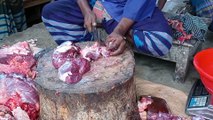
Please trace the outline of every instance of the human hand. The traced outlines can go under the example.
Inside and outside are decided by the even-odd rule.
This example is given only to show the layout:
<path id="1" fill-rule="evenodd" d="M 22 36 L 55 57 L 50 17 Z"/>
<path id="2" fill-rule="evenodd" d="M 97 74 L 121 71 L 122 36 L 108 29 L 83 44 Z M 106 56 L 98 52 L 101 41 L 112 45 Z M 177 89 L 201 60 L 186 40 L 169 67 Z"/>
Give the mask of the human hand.
<path id="1" fill-rule="evenodd" d="M 106 42 L 106 46 L 109 51 L 111 51 L 110 55 L 114 56 L 117 55 L 122 54 L 126 47 L 126 44 L 125 37 L 124 37 L 121 35 L 115 32 L 113 32 L 107 37 Z"/>
<path id="2" fill-rule="evenodd" d="M 95 14 L 93 13 L 95 12 L 90 11 L 92 12 L 87 12 L 89 13 L 85 14 L 84 19 L 84 26 L 87 30 L 88 32 L 92 32 L 93 28 L 97 25 L 96 20 L 97 19 Z"/>

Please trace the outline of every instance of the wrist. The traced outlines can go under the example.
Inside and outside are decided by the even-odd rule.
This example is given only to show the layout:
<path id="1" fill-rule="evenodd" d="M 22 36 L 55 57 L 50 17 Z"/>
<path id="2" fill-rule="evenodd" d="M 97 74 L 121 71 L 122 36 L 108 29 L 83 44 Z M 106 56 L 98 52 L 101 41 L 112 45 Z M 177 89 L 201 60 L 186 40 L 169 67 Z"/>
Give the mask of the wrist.
<path id="1" fill-rule="evenodd" d="M 131 20 L 127 18 L 122 18 L 118 25 L 116 27 L 113 32 L 117 33 L 123 36 L 126 35 L 126 34 L 130 29 L 134 22 L 134 21 Z"/>

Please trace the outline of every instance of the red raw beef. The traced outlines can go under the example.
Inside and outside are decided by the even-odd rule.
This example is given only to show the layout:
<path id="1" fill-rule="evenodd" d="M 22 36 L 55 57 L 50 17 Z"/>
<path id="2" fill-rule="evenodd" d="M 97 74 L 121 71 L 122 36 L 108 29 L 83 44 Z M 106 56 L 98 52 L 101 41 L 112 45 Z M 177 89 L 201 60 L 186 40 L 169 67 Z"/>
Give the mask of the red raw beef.
<path id="1" fill-rule="evenodd" d="M 105 46 L 101 46 L 97 43 L 96 42 L 93 46 L 89 47 L 86 46 L 85 48 L 81 50 L 80 47 L 79 47 L 68 41 L 69 42 L 65 42 L 56 48 L 54 52 L 53 51 L 52 60 L 53 65 L 58 71 L 59 79 L 67 83 L 76 83 L 82 79 L 83 74 L 84 74 L 90 70 L 90 62 L 88 61 L 96 60 L 102 56 L 107 57 L 109 56 L 109 50 L 108 52 Z"/>
<path id="2" fill-rule="evenodd" d="M 152 104 L 153 100 L 152 101 L 151 97 L 143 97 L 139 100 L 141 101 L 138 101 L 138 106 L 139 112 L 142 112 L 146 110 L 148 105 Z"/>
<path id="3" fill-rule="evenodd" d="M 186 120 L 185 118 L 181 117 L 171 114 L 167 107 L 166 101 L 163 99 L 155 97 L 147 96 L 143 96 L 138 102 L 138 108 L 141 120 L 145 119 L 150 120 Z"/>
<path id="4" fill-rule="evenodd" d="M 12 114 L 12 113 L 9 108 L 3 105 L 0 105 L 0 120 L 15 120 L 15 119 Z"/>
<path id="5" fill-rule="evenodd" d="M 76 83 L 81 80 L 83 74 L 89 71 L 90 69 L 90 65 L 89 61 L 83 58 L 73 58 L 72 60 L 68 61 L 65 62 L 58 70 L 59 79 L 67 83 Z"/>
<path id="6" fill-rule="evenodd" d="M 107 57 L 109 56 L 110 52 L 108 51 L 107 50 L 105 46 L 101 46 L 96 42 L 93 46 L 89 47 L 86 46 L 85 48 L 80 51 L 81 54 L 83 58 L 84 58 L 90 61 L 92 60 L 96 60 L 102 56 Z"/>
<path id="7" fill-rule="evenodd" d="M 28 115 L 22 108 L 18 107 L 12 111 L 12 113 L 16 120 L 30 120 L 30 119 Z"/>
<path id="8" fill-rule="evenodd" d="M 80 51 L 80 48 L 74 45 L 72 42 L 68 41 L 69 42 L 65 42 L 61 44 L 61 45 L 56 48 L 52 56 L 52 60 L 53 66 L 57 69 L 68 60 L 71 60 L 72 58 L 76 58 L 78 55 Z"/>
<path id="9" fill-rule="evenodd" d="M 32 51 L 28 42 L 24 41 L 25 42 L 19 42 L 11 46 L 4 46 L 0 51 L 0 59 L 2 56 L 6 56 L 10 54 L 11 55 L 12 54 L 27 55 L 28 55 L 32 53 Z"/>
<path id="10" fill-rule="evenodd" d="M 100 47 L 101 51 L 101 55 L 105 57 L 109 57 L 110 55 L 110 50 L 109 52 L 105 46 L 102 46 Z"/>
<path id="11" fill-rule="evenodd" d="M 0 49 L 0 74 L 1 72 L 9 74 L 10 73 L 16 73 L 25 75 L 28 77 L 34 78 L 36 74 L 37 73 L 33 70 L 34 66 L 35 68 L 36 62 L 33 56 L 33 52 L 32 52 L 28 43 L 26 42 L 21 42 L 14 44 L 15 45 L 8 47 L 10 46 L 3 47 L 5 48 Z"/>
<path id="12" fill-rule="evenodd" d="M 19 110 L 20 114 L 26 112 L 31 120 L 35 120 L 38 118 L 39 112 L 39 97 L 37 92 L 33 84 L 33 82 L 32 80 L 28 80 L 20 76 L 0 74 L 0 104 L 5 106 L 9 108 L 10 110 L 11 111 L 15 110 L 15 111 L 12 113 L 17 113 Z M 22 112 L 20 110 L 16 108 L 18 107 L 22 108 Z"/>

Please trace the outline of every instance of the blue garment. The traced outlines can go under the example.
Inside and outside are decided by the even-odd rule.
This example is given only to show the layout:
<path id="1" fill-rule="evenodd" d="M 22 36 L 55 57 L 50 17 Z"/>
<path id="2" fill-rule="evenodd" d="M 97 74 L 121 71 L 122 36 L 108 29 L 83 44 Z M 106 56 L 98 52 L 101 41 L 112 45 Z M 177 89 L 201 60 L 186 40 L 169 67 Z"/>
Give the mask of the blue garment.
<path id="1" fill-rule="evenodd" d="M 43 8 L 42 15 L 42 19 L 47 29 L 52 36 L 56 43 L 60 44 L 66 41 L 71 41 L 75 42 L 88 41 L 93 40 L 93 38 L 91 34 L 87 32 L 85 28 L 83 26 L 84 22 L 84 18 L 79 7 L 77 3 L 70 0 L 60 0 L 58 1 L 52 2 L 48 4 Z M 139 52 L 141 52 L 156 56 L 162 56 L 168 53 L 169 49 L 170 49 L 172 44 L 172 40 L 170 28 L 162 13 L 157 7 L 154 7 L 153 14 L 149 17 L 144 17 L 144 21 L 135 21 L 135 22 L 132 28 L 135 47 Z M 109 35 L 111 33 L 118 24 L 118 22 L 115 18 L 111 17 L 113 18 L 107 21 L 105 20 L 102 21 L 103 27 Z"/>
<path id="2" fill-rule="evenodd" d="M 142 21 L 147 18 L 151 17 L 155 9 L 156 5 L 156 0 L 101 0 L 103 5 L 108 12 L 116 21 L 120 21 L 123 17 L 131 19 L 134 21 L 138 21 L 136 22 Z"/>

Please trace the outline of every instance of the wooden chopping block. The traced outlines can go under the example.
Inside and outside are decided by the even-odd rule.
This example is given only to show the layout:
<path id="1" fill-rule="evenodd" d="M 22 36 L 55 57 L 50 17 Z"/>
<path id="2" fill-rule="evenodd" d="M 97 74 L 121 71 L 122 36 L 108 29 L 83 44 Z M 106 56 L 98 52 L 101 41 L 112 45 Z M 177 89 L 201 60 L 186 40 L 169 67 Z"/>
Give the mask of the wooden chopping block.
<path id="1" fill-rule="evenodd" d="M 84 75 L 81 81 L 75 84 L 67 84 L 61 81 L 58 77 L 57 70 L 53 67 L 51 58 L 53 50 L 47 53 L 40 58 L 38 62 L 38 68 L 37 66 L 38 75 L 36 78 L 36 86 L 39 92 L 40 102 L 40 116 L 41 120 L 107 120 L 132 120 L 131 116 L 132 116 L 135 109 L 137 105 L 136 102 L 136 91 L 133 76 L 135 63 L 132 52 L 128 48 L 124 53 L 118 56 L 105 58 L 101 58 L 96 61 L 91 63 L 91 70 Z M 93 44 L 93 42 L 86 42 L 77 44 L 82 48 L 89 44 Z"/>

